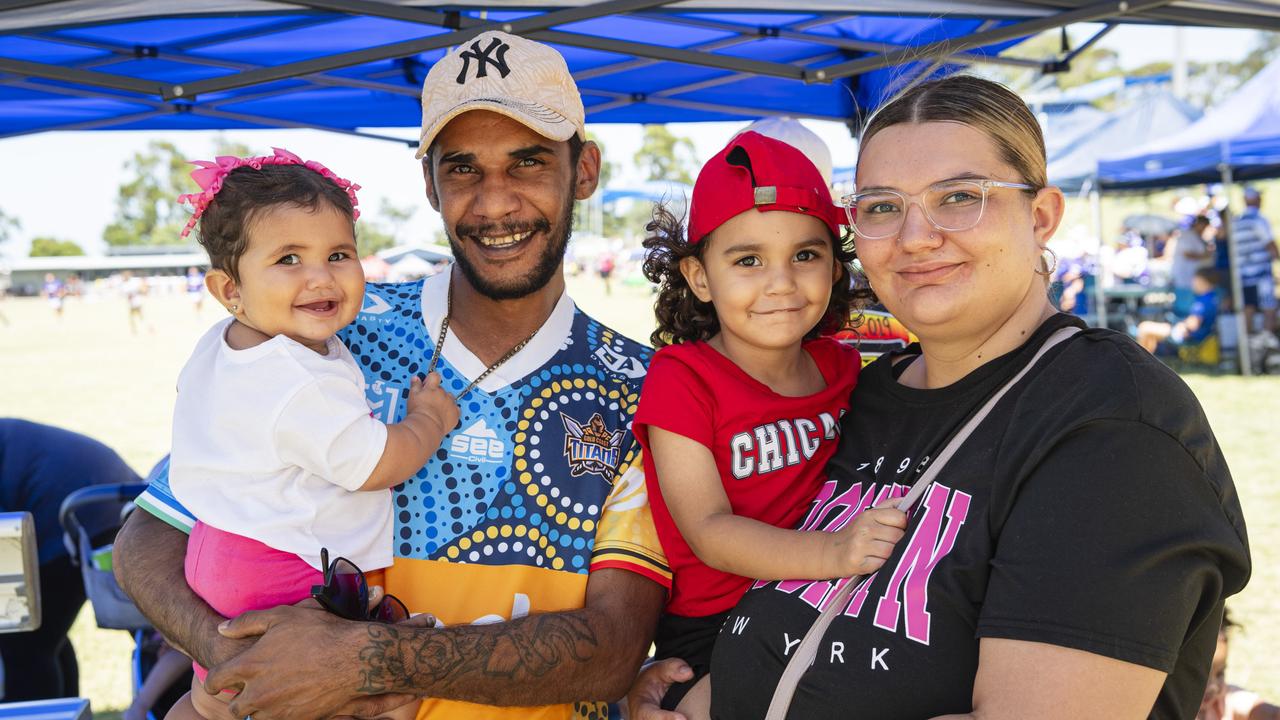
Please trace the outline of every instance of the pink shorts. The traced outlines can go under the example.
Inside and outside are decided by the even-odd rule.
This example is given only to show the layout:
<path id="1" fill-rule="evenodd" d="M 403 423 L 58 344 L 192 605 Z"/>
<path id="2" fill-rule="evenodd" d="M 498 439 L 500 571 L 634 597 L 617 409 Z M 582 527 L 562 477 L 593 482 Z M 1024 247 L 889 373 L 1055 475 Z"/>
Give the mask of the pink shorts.
<path id="1" fill-rule="evenodd" d="M 293 604 L 309 597 L 312 585 L 323 584 L 323 573 L 315 569 L 295 554 L 277 550 L 255 540 L 219 530 L 197 521 L 188 540 L 185 562 L 185 575 L 188 585 L 218 613 L 231 619 L 244 612 Z M 198 679 L 203 682 L 207 674 L 206 669 L 192 663 Z"/>

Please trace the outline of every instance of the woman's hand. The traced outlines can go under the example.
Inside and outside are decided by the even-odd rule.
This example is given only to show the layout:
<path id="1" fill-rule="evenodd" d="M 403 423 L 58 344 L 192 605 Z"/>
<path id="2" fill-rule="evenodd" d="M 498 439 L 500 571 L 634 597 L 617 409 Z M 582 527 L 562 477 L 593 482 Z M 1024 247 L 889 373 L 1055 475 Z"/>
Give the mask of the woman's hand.
<path id="1" fill-rule="evenodd" d="M 654 663 L 643 669 L 636 679 L 626 698 L 626 717 L 630 720 L 688 720 L 681 713 L 661 710 L 661 702 L 668 689 L 675 683 L 687 681 L 693 678 L 693 669 L 682 660 L 673 658 Z"/>

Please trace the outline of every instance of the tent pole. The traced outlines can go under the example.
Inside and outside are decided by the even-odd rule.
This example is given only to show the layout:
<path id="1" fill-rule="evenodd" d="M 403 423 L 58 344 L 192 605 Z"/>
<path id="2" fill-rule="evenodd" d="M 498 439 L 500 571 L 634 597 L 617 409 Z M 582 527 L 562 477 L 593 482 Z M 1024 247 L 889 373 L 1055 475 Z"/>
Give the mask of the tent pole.
<path id="1" fill-rule="evenodd" d="M 1239 357 L 1241 373 L 1246 377 L 1252 375 L 1251 360 L 1248 344 L 1248 330 L 1243 300 L 1243 291 L 1241 283 L 1235 222 L 1233 218 L 1228 218 L 1228 234 L 1227 238 L 1229 263 L 1230 289 L 1236 322 L 1237 334 L 1237 352 Z M 1226 161 L 1219 165 L 1224 191 L 1228 199 L 1227 210 L 1229 214 L 1231 206 L 1230 201 L 1233 180 L 1232 169 Z"/>
<path id="2" fill-rule="evenodd" d="M 1097 327 L 1108 328 L 1105 285 L 1106 269 L 1104 265 L 1104 255 L 1103 222 L 1099 180 L 1096 176 L 1090 180 L 1091 186 L 1089 192 L 1093 230 L 1098 241 L 1095 284 L 1094 282 L 1096 308 L 1095 315 Z"/>

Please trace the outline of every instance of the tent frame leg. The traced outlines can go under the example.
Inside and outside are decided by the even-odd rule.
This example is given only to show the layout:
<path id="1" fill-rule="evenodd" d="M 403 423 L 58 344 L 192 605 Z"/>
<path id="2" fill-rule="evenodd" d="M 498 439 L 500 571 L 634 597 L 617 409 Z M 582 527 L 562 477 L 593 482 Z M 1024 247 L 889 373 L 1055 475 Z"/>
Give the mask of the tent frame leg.
<path id="1" fill-rule="evenodd" d="M 1252 360 L 1249 350 L 1249 330 L 1243 300 L 1243 290 L 1241 281 L 1235 219 L 1227 217 L 1228 228 L 1227 241 L 1228 245 L 1230 294 L 1232 298 L 1237 332 L 1237 352 L 1241 374 L 1247 377 L 1252 375 Z M 1222 184 L 1228 200 L 1226 209 L 1229 214 L 1231 205 L 1229 201 L 1234 182 L 1232 168 L 1228 163 L 1224 162 L 1219 165 Z M 1223 156 L 1228 156 L 1225 146 Z"/>
<path id="2" fill-rule="evenodd" d="M 1104 235 L 1100 185 L 1096 177 L 1090 180 L 1091 186 L 1089 193 L 1092 222 L 1098 243 L 1096 270 L 1094 286 L 1096 311 L 1095 310 L 1096 326 L 1102 328 L 1108 328 L 1106 288 L 1104 282 L 1106 275 L 1106 268 L 1103 261 Z"/>

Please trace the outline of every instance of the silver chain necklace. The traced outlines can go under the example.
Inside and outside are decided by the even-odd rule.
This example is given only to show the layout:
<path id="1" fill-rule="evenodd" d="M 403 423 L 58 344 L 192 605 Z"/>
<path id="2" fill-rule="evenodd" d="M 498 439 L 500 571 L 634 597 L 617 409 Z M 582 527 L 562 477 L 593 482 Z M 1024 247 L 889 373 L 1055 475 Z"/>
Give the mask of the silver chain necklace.
<path id="1" fill-rule="evenodd" d="M 533 338 L 541 327 L 534 330 L 530 335 L 518 343 L 486 369 L 459 393 L 455 396 L 455 401 L 459 400 L 502 365 L 523 349 Z M 440 358 L 450 323 L 452 312 L 452 283 L 450 283 L 447 298 L 446 314 L 442 320 L 441 327 L 433 353 L 427 370 L 427 374 L 434 372 Z"/>

